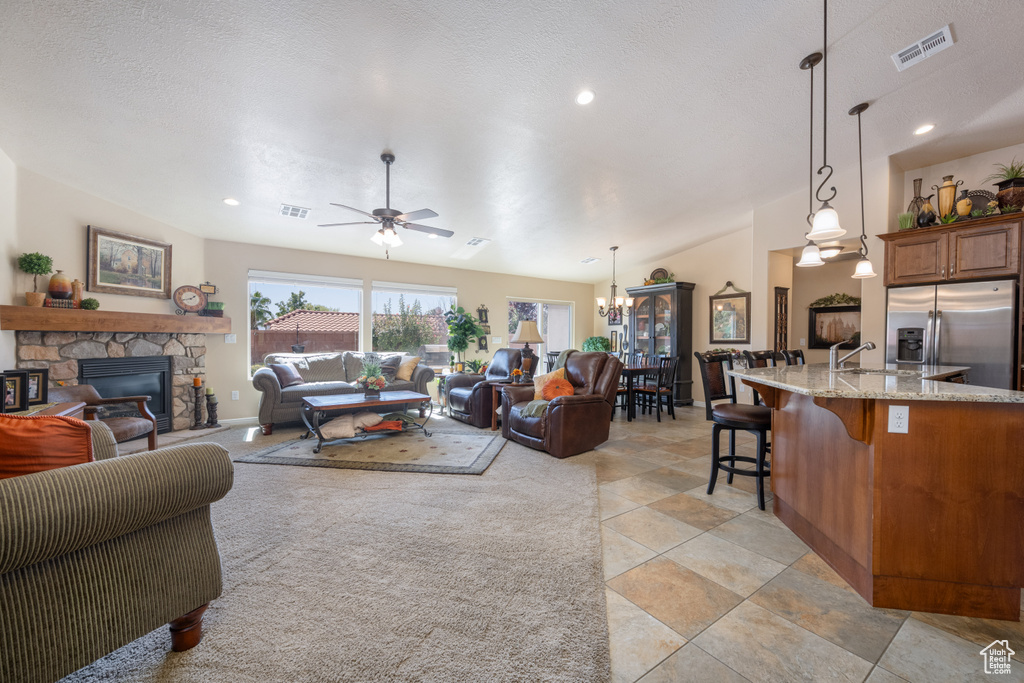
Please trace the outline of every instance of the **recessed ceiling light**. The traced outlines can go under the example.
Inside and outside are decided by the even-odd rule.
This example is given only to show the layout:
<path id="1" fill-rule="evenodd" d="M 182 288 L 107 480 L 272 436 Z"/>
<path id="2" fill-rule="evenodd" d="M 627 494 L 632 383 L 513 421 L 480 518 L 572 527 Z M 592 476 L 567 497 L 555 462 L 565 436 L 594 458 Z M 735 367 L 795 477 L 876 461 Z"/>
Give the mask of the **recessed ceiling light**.
<path id="1" fill-rule="evenodd" d="M 222 201 L 229 206 L 237 206 L 240 204 L 239 200 L 232 198 L 228 197 L 230 198 L 226 198 Z"/>
<path id="2" fill-rule="evenodd" d="M 929 132 L 935 128 L 935 124 L 925 124 L 916 129 L 914 132 L 915 135 L 921 135 Z"/>
<path id="3" fill-rule="evenodd" d="M 594 92 L 590 90 L 583 90 L 576 96 L 575 100 L 577 104 L 582 105 L 586 105 L 590 103 L 594 100 L 595 96 Z"/>

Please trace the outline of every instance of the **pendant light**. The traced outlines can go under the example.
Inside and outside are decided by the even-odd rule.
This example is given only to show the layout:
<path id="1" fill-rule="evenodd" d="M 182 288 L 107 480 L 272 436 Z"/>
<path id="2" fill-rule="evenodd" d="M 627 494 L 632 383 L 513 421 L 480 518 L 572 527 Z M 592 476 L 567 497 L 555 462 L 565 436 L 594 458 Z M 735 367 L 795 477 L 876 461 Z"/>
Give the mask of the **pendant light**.
<path id="1" fill-rule="evenodd" d="M 809 161 L 809 182 L 808 187 L 809 195 L 808 214 L 806 218 L 808 225 L 812 224 L 814 215 L 813 210 L 813 122 L 814 100 L 814 76 L 813 69 L 822 60 L 822 53 L 815 52 L 803 59 L 800 64 L 801 70 L 810 70 L 811 84 L 810 90 Z M 800 260 L 794 265 L 798 267 L 812 267 L 825 265 L 818 248 L 809 238 L 802 252 Z"/>
<path id="2" fill-rule="evenodd" d="M 611 285 L 610 296 L 607 300 L 603 297 L 597 297 L 596 301 L 598 308 L 598 312 L 601 317 L 606 317 L 614 311 L 620 319 L 624 310 L 628 315 L 629 309 L 633 306 L 634 300 L 632 297 L 624 298 L 617 295 L 617 288 L 615 280 L 615 254 L 618 248 L 617 245 L 609 248 L 613 255 L 613 280 Z"/>
<path id="3" fill-rule="evenodd" d="M 848 113 L 857 116 L 858 128 L 858 148 L 861 210 L 862 228 L 860 239 L 861 245 L 859 252 L 861 256 L 852 277 L 858 279 L 872 278 L 876 276 L 871 263 L 867 256 L 868 252 L 865 223 L 864 208 L 863 171 L 862 146 L 861 115 L 869 107 L 868 103 L 861 103 L 850 109 Z"/>
<path id="4" fill-rule="evenodd" d="M 818 211 L 814 213 L 811 232 L 807 237 L 813 241 L 818 241 L 839 238 L 847 232 L 840 227 L 838 215 L 829 202 L 835 198 L 837 193 L 834 186 L 830 187 L 831 194 L 825 198 L 821 196 L 823 189 L 832 176 L 833 169 L 827 162 L 827 26 L 827 0 L 823 0 L 824 11 L 823 26 L 824 39 L 822 52 L 823 72 L 823 154 L 822 163 L 817 172 L 818 176 L 824 176 L 816 192 L 816 199 L 822 203 Z"/>

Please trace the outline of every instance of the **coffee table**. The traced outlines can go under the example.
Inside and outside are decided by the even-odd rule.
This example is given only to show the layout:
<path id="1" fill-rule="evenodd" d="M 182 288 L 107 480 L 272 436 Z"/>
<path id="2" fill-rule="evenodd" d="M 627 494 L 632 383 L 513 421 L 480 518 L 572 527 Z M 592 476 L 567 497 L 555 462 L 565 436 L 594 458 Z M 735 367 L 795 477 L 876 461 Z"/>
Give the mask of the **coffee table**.
<path id="1" fill-rule="evenodd" d="M 313 453 L 319 453 L 326 442 L 320 428 L 322 419 L 332 413 L 337 413 L 331 417 L 350 412 L 357 412 L 383 407 L 394 409 L 416 403 L 417 408 L 425 403 L 430 404 L 423 423 L 404 424 L 402 431 L 384 432 L 376 432 L 380 434 L 394 434 L 419 429 L 429 438 L 431 434 L 425 427 L 433 413 L 433 405 L 429 396 L 410 391 L 386 391 L 377 396 L 368 398 L 363 393 L 304 397 L 301 418 L 309 430 L 299 438 L 305 439 L 315 435 L 319 439 Z M 352 438 L 366 438 L 365 433 Z M 344 441 L 348 439 L 336 439 L 331 441 Z"/>

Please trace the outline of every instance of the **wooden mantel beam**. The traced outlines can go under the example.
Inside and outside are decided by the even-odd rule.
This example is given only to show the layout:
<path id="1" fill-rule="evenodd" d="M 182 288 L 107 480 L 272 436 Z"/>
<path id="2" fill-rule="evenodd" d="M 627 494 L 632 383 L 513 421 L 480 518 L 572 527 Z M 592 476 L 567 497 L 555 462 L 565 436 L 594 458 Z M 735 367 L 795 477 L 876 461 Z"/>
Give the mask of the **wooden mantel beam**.
<path id="1" fill-rule="evenodd" d="M 67 309 L 5 305 L 0 307 L 0 330 L 51 331 L 102 332 L 197 333 L 231 333 L 231 318 L 222 318 L 187 315 L 136 313 L 95 310 Z"/>

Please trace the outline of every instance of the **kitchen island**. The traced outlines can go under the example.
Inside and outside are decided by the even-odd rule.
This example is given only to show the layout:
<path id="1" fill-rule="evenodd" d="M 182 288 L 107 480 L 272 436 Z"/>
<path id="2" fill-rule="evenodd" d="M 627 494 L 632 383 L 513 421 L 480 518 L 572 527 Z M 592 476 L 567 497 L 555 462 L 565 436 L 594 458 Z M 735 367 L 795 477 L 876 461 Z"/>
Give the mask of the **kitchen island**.
<path id="1" fill-rule="evenodd" d="M 948 382 L 942 379 L 962 376 L 966 368 L 926 367 L 922 370 L 853 367 L 845 371 L 831 372 L 826 364 L 731 370 L 731 374 L 755 389 L 772 409 L 771 468 L 774 513 L 873 606 L 1020 621 L 1020 590 L 1024 583 L 1024 393 Z"/>

